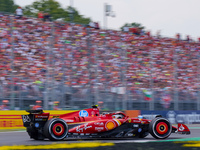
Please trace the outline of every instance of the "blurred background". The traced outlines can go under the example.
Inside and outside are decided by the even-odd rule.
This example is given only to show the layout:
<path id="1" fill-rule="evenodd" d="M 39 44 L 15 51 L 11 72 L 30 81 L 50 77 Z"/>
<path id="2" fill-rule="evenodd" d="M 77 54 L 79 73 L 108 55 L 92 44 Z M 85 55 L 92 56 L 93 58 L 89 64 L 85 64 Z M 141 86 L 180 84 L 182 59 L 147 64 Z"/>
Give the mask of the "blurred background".
<path id="1" fill-rule="evenodd" d="M 200 64 L 199 60 L 200 52 L 200 39 L 194 40 L 188 35 L 183 39 L 179 33 L 171 37 L 164 37 L 159 32 L 154 35 L 141 24 L 136 22 L 125 23 L 119 30 L 112 30 L 107 27 L 107 21 L 108 17 L 116 17 L 111 5 L 104 3 L 104 26 L 80 14 L 72 4 L 65 9 L 61 8 L 60 4 L 54 0 L 40 0 L 24 7 L 15 4 L 13 0 L 0 0 L 0 97 L 2 108 L 6 105 L 7 109 L 18 110 L 29 109 L 39 101 L 42 108 L 47 109 L 64 109 L 81 109 L 90 107 L 91 105 L 98 104 L 102 110 L 200 110 Z"/>

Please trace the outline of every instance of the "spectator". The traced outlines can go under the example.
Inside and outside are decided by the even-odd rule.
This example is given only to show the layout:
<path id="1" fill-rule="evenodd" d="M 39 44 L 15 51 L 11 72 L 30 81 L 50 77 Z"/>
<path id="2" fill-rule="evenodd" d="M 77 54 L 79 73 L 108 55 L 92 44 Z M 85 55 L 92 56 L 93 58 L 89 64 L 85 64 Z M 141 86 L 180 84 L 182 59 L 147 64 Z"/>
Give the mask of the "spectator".
<path id="1" fill-rule="evenodd" d="M 96 25 L 95 22 L 92 21 L 89 23 L 89 27 L 94 28 L 95 28 Z"/>
<path id="2" fill-rule="evenodd" d="M 34 110 L 42 110 L 43 109 L 42 106 L 42 101 L 38 100 L 36 101 L 36 105 L 35 105 L 31 108 Z"/>
<path id="3" fill-rule="evenodd" d="M 2 105 L 0 106 L 0 110 L 9 110 L 9 105 L 8 107 L 9 101 L 7 100 L 2 100 Z"/>
<path id="4" fill-rule="evenodd" d="M 102 101 L 98 101 L 98 106 L 99 110 L 103 110 L 104 108 L 104 102 Z"/>
<path id="5" fill-rule="evenodd" d="M 99 24 L 98 22 L 95 22 L 95 29 L 100 29 Z"/>
<path id="6" fill-rule="evenodd" d="M 44 15 L 43 12 L 39 11 L 41 12 L 38 12 L 38 17 L 41 21 L 42 20 L 44 19 Z"/>
<path id="7" fill-rule="evenodd" d="M 46 13 L 43 14 L 43 20 L 46 21 L 51 21 L 51 19 L 50 14 L 46 12 Z"/>
<path id="8" fill-rule="evenodd" d="M 190 40 L 191 40 L 189 35 L 186 36 L 186 41 L 190 42 Z"/>
<path id="9" fill-rule="evenodd" d="M 128 26 L 124 26 L 123 29 L 124 32 L 129 32 L 129 27 Z"/>
<path id="10" fill-rule="evenodd" d="M 18 7 L 15 12 L 16 16 L 17 19 L 21 19 L 23 15 L 23 11 L 21 7 Z"/>
<path id="11" fill-rule="evenodd" d="M 180 39 L 180 34 L 178 32 L 176 35 L 177 40 L 179 41 Z"/>
<path id="12" fill-rule="evenodd" d="M 59 105 L 59 101 L 54 101 L 54 105 L 53 110 L 60 110 Z"/>

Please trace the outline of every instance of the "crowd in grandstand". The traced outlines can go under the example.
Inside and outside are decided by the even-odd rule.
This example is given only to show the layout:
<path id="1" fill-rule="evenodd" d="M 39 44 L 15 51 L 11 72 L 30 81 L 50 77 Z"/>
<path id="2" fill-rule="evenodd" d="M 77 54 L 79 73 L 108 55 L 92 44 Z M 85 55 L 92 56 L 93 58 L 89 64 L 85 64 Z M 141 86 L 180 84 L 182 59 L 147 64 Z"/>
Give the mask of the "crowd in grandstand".
<path id="1" fill-rule="evenodd" d="M 0 81 L 1 89 L 3 94 L 9 94 L 9 85 L 16 84 L 15 92 L 20 85 L 20 90 L 24 91 L 24 95 L 28 90 L 37 95 L 41 95 L 44 89 L 44 83 L 52 81 L 56 85 L 63 83 L 68 86 L 75 87 L 81 87 L 83 90 L 89 86 L 93 88 L 97 87 L 101 90 L 107 89 L 112 92 L 116 92 L 116 87 L 118 87 L 118 94 L 123 93 L 123 87 L 127 86 L 130 92 L 134 92 L 138 89 L 149 89 L 154 88 L 154 90 L 171 89 L 177 88 L 181 92 L 189 91 L 194 97 L 199 87 L 199 69 L 200 65 L 198 61 L 200 50 L 200 43 L 190 39 L 170 38 L 159 36 L 154 36 L 142 30 L 139 35 L 128 31 L 125 32 L 121 31 L 107 30 L 91 28 L 87 26 L 61 22 L 45 21 L 39 18 L 30 18 L 28 17 L 16 18 L 12 16 L 2 14 L 0 17 Z"/>

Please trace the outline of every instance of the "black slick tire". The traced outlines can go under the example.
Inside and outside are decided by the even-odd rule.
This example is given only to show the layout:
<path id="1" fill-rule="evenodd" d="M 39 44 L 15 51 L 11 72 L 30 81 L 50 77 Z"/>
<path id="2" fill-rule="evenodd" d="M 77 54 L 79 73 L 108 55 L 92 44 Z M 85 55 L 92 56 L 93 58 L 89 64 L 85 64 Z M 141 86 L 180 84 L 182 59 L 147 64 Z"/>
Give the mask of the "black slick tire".
<path id="1" fill-rule="evenodd" d="M 67 136 L 68 130 L 68 126 L 66 122 L 62 119 L 58 118 L 53 118 L 49 120 L 45 123 L 44 129 L 44 133 L 45 137 L 46 137 L 51 140 L 53 141 L 57 141 L 62 140 Z"/>
<path id="2" fill-rule="evenodd" d="M 170 122 L 166 118 L 160 117 L 156 117 L 158 118 L 155 118 L 150 122 L 149 127 L 149 132 L 154 138 L 159 139 L 164 139 L 170 136 L 170 135 L 172 131 L 172 126 Z"/>

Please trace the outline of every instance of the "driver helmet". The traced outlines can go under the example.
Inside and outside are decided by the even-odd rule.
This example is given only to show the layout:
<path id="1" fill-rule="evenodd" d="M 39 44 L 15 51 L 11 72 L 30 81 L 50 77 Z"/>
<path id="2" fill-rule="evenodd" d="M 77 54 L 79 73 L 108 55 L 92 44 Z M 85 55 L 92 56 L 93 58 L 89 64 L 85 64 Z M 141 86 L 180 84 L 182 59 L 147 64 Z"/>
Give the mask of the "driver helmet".
<path id="1" fill-rule="evenodd" d="M 122 115 L 118 114 L 113 115 L 113 118 L 116 119 L 122 119 L 123 118 Z"/>

